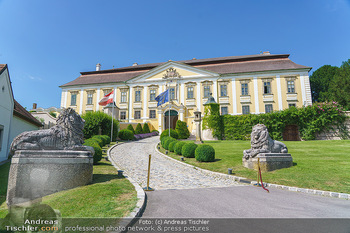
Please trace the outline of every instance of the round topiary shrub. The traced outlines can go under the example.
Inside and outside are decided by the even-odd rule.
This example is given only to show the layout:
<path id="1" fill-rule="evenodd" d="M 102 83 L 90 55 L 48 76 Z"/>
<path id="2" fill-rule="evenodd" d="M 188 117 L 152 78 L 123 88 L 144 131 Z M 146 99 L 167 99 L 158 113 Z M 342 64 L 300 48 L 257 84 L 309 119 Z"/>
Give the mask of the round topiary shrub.
<path id="1" fill-rule="evenodd" d="M 110 144 L 111 140 L 111 137 L 107 135 L 101 135 L 101 137 L 105 139 L 106 143 L 106 144 Z"/>
<path id="2" fill-rule="evenodd" d="M 182 151 L 181 152 L 184 157 L 190 158 L 194 158 L 195 156 L 195 151 L 198 146 L 198 145 L 192 142 L 188 143 L 187 143 L 182 147 Z"/>
<path id="3" fill-rule="evenodd" d="M 164 136 L 166 137 L 161 138 L 161 141 L 160 139 L 162 147 L 164 148 L 164 144 L 167 139 L 172 138 L 168 136 Z"/>
<path id="4" fill-rule="evenodd" d="M 107 143 L 107 142 L 106 138 L 101 135 L 95 135 L 91 138 L 93 139 L 98 138 L 96 139 L 102 140 L 102 146 L 100 145 L 102 147 L 106 145 Z"/>
<path id="5" fill-rule="evenodd" d="M 101 148 L 104 146 L 104 141 L 99 137 L 97 136 L 99 135 L 96 135 L 94 136 L 88 140 L 92 140 L 96 141 Z"/>
<path id="6" fill-rule="evenodd" d="M 187 143 L 183 141 L 179 141 L 175 144 L 174 148 L 174 152 L 178 155 L 181 155 L 182 153 L 182 147 Z"/>
<path id="7" fill-rule="evenodd" d="M 178 139 L 178 134 L 175 130 L 171 129 L 170 130 L 170 137 L 177 139 Z M 164 130 L 161 134 L 160 139 L 161 139 L 166 136 L 169 136 L 169 130 L 167 129 L 168 130 Z"/>
<path id="8" fill-rule="evenodd" d="M 195 157 L 197 161 L 202 162 L 211 162 L 215 160 L 215 152 L 214 148 L 210 145 L 209 145 L 201 144 L 203 145 L 199 145 L 195 151 Z"/>
<path id="9" fill-rule="evenodd" d="M 163 145 L 164 149 L 169 150 L 169 145 L 172 141 L 173 142 L 177 140 L 173 138 L 168 138 L 166 141 L 165 139 L 164 146 Z"/>
<path id="10" fill-rule="evenodd" d="M 95 152 L 94 151 L 93 160 L 93 164 L 97 164 L 102 158 L 102 150 L 101 148 L 95 140 L 89 139 L 84 141 L 86 142 L 82 145 L 89 146 L 93 147 Z"/>
<path id="11" fill-rule="evenodd" d="M 170 152 L 174 152 L 174 148 L 176 144 L 178 141 L 176 140 L 177 141 L 173 141 L 170 143 L 168 148 Z"/>
<path id="12" fill-rule="evenodd" d="M 127 127 L 127 129 L 131 131 L 135 134 L 135 131 L 132 125 L 130 123 Z"/>
<path id="13" fill-rule="evenodd" d="M 138 123 L 135 130 L 135 134 L 143 134 L 143 130 L 141 125 L 142 124 Z"/>
<path id="14" fill-rule="evenodd" d="M 143 128 L 143 133 L 150 133 L 150 131 L 148 123 L 144 123 Z"/>
<path id="15" fill-rule="evenodd" d="M 134 139 L 134 135 L 132 131 L 125 129 L 124 130 L 120 130 L 118 134 L 118 137 L 122 140 L 132 140 Z"/>

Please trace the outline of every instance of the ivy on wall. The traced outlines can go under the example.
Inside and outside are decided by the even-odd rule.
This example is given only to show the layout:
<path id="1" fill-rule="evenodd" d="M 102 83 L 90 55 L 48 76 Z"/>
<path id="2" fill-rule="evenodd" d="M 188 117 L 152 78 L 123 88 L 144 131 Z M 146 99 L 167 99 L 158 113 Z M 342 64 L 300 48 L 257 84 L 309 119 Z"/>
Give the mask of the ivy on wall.
<path id="1" fill-rule="evenodd" d="M 222 139 L 223 133 L 224 131 L 222 121 L 222 116 L 220 115 L 220 111 L 219 104 L 215 103 L 212 103 L 205 105 L 204 114 L 202 125 L 202 130 L 208 129 L 212 129 L 212 133 L 213 137 L 217 137 L 218 139 Z"/>
<path id="2" fill-rule="evenodd" d="M 238 115 L 234 116 L 230 115 L 218 116 L 216 111 L 218 111 L 218 106 L 214 106 L 215 114 L 206 115 L 210 113 L 205 111 L 205 116 L 203 119 L 203 129 L 208 128 L 213 129 L 213 135 L 223 135 L 225 139 L 238 140 L 249 140 L 252 129 L 253 126 L 257 124 L 265 124 L 267 127 L 271 137 L 276 140 L 282 140 L 284 128 L 288 125 L 298 125 L 301 138 L 304 140 L 311 140 L 315 139 L 317 133 L 331 128 L 330 127 L 335 126 L 341 130 L 342 136 L 344 138 L 349 138 L 349 134 L 344 123 L 347 118 L 343 109 L 337 102 L 326 102 L 324 103 L 317 103 L 310 106 L 299 108 L 294 107 L 281 111 L 277 111 L 265 114 L 258 114 Z M 213 108 L 211 108 L 211 113 L 213 113 Z"/>

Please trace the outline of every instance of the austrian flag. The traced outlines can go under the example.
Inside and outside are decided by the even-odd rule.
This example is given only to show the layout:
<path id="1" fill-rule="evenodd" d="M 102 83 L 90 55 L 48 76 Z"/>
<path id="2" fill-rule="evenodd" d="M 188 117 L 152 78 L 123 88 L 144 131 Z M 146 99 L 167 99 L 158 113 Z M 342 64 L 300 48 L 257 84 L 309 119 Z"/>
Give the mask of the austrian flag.
<path id="1" fill-rule="evenodd" d="M 113 100 L 114 95 L 114 91 L 111 92 L 103 97 L 99 102 L 99 105 L 104 106 L 105 106 L 110 103 L 111 103 L 115 102 Z"/>

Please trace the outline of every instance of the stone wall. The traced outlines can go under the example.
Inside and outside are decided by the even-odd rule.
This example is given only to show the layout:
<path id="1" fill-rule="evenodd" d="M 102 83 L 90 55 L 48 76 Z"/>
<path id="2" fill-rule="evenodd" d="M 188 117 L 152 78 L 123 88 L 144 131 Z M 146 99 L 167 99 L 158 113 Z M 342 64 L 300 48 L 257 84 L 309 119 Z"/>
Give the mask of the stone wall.
<path id="1" fill-rule="evenodd" d="M 338 126 L 332 126 L 332 129 L 325 131 L 322 132 L 317 134 L 316 136 L 316 140 L 341 140 L 341 131 L 336 127 Z M 350 135 L 350 111 L 348 111 L 347 113 L 346 111 L 347 118 L 345 122 L 346 127 L 347 129 L 348 134 Z"/>

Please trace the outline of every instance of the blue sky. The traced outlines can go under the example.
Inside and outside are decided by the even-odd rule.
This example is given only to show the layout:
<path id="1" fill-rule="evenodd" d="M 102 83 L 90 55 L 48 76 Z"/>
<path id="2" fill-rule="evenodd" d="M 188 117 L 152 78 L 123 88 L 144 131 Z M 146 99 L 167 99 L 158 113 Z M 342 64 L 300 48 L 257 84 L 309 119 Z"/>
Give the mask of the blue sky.
<path id="1" fill-rule="evenodd" d="M 129 66 L 135 62 L 141 64 L 174 60 L 181 60 L 257 54 L 261 51 L 269 51 L 273 54 L 287 53 L 291 54 L 290 59 L 299 64 L 313 67 L 313 71 L 325 64 L 340 66 L 341 62 L 350 59 L 350 0 L 297 0 L 289 1 L 273 0 L 269 1 L 255 0 L 238 1 L 232 0 L 177 0 L 170 1 L 164 0 L 104 1 L 80 0 L 69 1 L 25 0 L 0 0 L 0 63 L 8 63 L 15 99 L 28 109 L 32 109 L 32 103 L 38 103 L 38 107 L 60 107 L 61 90 L 58 86 L 73 80 L 79 76 L 81 71 L 93 71 L 97 62 L 102 64 L 102 69 Z"/>

